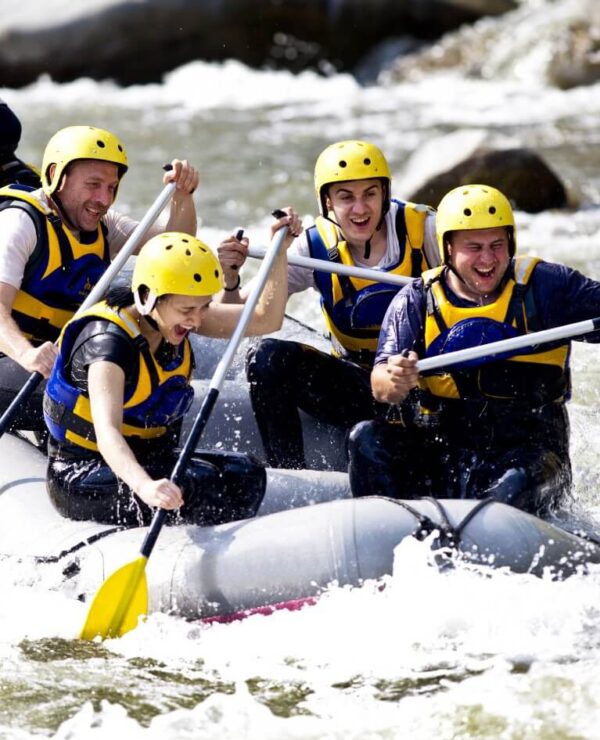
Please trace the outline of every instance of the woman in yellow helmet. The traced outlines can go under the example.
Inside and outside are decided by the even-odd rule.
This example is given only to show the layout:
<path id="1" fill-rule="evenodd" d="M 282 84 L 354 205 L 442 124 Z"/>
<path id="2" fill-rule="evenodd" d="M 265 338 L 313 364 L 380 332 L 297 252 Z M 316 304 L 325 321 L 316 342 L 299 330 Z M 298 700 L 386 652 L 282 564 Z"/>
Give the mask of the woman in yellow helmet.
<path id="1" fill-rule="evenodd" d="M 154 506 L 179 511 L 180 520 L 202 524 L 218 522 L 223 516 L 237 518 L 253 514 L 263 490 L 264 471 L 240 454 L 212 455 L 210 459 L 192 459 L 181 489 L 168 479 L 177 458 L 176 447 L 182 419 L 194 396 L 190 383 L 194 360 L 188 334 L 194 332 L 213 337 L 228 337 L 233 333 L 244 307 L 213 302 L 212 297 L 222 289 L 222 270 L 214 253 L 198 239 L 187 234 L 167 232 L 148 240 L 137 258 L 130 288 L 114 288 L 106 299 L 68 322 L 61 335 L 58 357 L 45 390 L 44 413 L 49 432 L 48 492 L 59 513 L 71 518 L 129 525 L 148 523 Z M 281 327 L 286 301 L 286 259 L 284 250 L 279 255 L 249 325 L 247 334 L 271 333 Z M 274 224 L 273 232 L 289 224 L 288 246 L 302 226 L 292 209 Z"/>
<path id="2" fill-rule="evenodd" d="M 444 196 L 437 209 L 436 227 L 442 266 L 423 273 L 423 279 L 403 288 L 390 306 L 383 325 L 371 381 L 374 397 L 381 403 L 398 405 L 415 398 L 414 414 L 405 414 L 402 425 L 380 420 L 360 422 L 350 433 L 350 482 L 355 495 L 387 495 L 402 499 L 423 496 L 443 498 L 491 498 L 539 515 L 563 503 L 570 487 L 569 426 L 566 406 L 571 390 L 569 339 L 460 364 L 421 376 L 416 368 L 418 357 L 433 356 L 597 317 L 600 306 L 600 284 L 563 265 L 516 254 L 516 228 L 511 204 L 503 193 L 485 184 L 459 186 Z M 586 335 L 585 341 L 600 342 L 597 333 Z"/>

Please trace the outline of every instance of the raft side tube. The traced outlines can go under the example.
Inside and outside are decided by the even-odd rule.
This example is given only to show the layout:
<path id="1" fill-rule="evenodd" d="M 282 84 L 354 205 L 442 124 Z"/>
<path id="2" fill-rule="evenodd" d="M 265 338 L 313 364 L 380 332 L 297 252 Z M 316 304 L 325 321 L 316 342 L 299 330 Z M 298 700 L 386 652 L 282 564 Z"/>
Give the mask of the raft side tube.
<path id="1" fill-rule="evenodd" d="M 359 586 L 366 580 L 379 578 L 392 573 L 395 547 L 406 537 L 416 533 L 421 527 L 411 508 L 443 526 L 438 507 L 425 500 L 407 502 L 409 508 L 389 499 L 373 497 L 329 502 L 292 511 L 282 512 L 230 526 L 216 527 L 213 538 L 205 540 L 198 529 L 189 533 L 189 540 L 179 551 L 168 591 L 157 585 L 151 589 L 158 597 L 156 609 L 174 608 L 188 618 L 225 615 L 259 607 L 316 596 L 331 584 Z M 479 508 L 481 502 L 444 500 L 440 503 L 449 522 L 458 529 L 465 516 L 475 512 L 462 533 L 459 551 L 470 562 L 541 576 L 548 572 L 555 578 L 564 578 L 581 569 L 583 563 L 600 563 L 600 547 L 507 505 L 493 502 Z"/>

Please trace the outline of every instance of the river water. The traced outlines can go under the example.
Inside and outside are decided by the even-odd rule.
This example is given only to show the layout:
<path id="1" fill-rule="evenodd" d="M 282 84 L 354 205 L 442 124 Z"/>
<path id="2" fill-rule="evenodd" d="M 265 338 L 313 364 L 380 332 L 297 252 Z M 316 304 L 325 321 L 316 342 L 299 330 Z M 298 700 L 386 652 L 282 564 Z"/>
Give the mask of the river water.
<path id="1" fill-rule="evenodd" d="M 47 587 L 46 575 L 0 560 L 0 739 L 46 736 L 60 738 L 294 738 L 508 738 L 515 740 L 600 737 L 600 571 L 558 582 L 458 564 L 453 572 L 440 573 L 431 565 L 428 544 L 410 541 L 399 546 L 387 588 L 331 589 L 317 605 L 298 612 L 253 617 L 231 625 L 192 625 L 172 616 L 156 615 L 121 639 L 98 644 L 76 641 L 86 607 Z M 254 244 L 265 244 L 270 210 L 291 203 L 309 218 L 316 211 L 311 169 L 321 148 L 340 138 L 368 138 L 383 146 L 395 174 L 393 192 L 401 197 L 435 165 L 445 167 L 478 142 L 528 145 L 538 150 L 566 181 L 575 207 L 568 211 L 518 215 L 518 249 L 570 264 L 600 280 L 600 85 L 561 92 L 548 86 L 541 71 L 557 28 L 547 24 L 553 13 L 560 22 L 584 6 L 578 2 L 532 0 L 511 19 L 497 20 L 495 58 L 505 60 L 484 79 L 468 78 L 460 68 L 398 84 L 384 82 L 362 89 L 350 76 L 319 77 L 251 70 L 233 61 L 218 66 L 195 62 L 172 72 L 159 84 L 126 88 L 83 79 L 62 86 L 43 79 L 23 90 L 0 89 L 0 95 L 18 112 L 25 127 L 20 154 L 38 165 L 48 137 L 61 126 L 88 123 L 114 130 L 126 144 L 132 165 L 120 189 L 118 207 L 140 218 L 161 189 L 161 165 L 175 156 L 187 157 L 200 168 L 203 180 L 196 199 L 201 218 L 200 236 L 214 246 L 225 232 L 243 225 Z M 599 349 L 577 343 L 573 352 L 574 394 L 570 407 L 576 500 L 569 515 L 593 526 L 600 521 L 598 487 L 599 413 Z M 307 294 L 293 300 L 290 311 L 308 324 L 321 327 L 316 296 Z M 518 55 L 508 64 L 512 43 Z"/>

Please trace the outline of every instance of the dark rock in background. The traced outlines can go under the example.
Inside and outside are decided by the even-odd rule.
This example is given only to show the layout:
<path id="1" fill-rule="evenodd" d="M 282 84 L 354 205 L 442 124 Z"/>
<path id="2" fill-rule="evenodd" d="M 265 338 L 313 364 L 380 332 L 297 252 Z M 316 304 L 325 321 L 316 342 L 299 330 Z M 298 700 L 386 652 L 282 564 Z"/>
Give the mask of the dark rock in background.
<path id="1" fill-rule="evenodd" d="M 530 213 L 537 213 L 547 209 L 567 207 L 567 195 L 565 187 L 558 177 L 536 153 L 524 148 L 491 151 L 480 150 L 449 170 L 433 177 L 409 195 L 409 200 L 429 204 L 436 208 L 441 199 L 450 189 L 467 184 L 487 184 L 501 190 L 511 201 L 515 208 Z"/>
<path id="2" fill-rule="evenodd" d="M 411 36 L 431 40 L 464 23 L 471 23 L 483 15 L 498 14 L 515 7 L 515 0 L 147 0 L 141 2 L 111 2 L 90 11 L 83 2 L 74 19 L 62 21 L 58 13 L 53 25 L 52 0 L 46 0 L 43 26 L 20 27 L 11 22 L 10 11 L 0 18 L 0 86 L 19 87 L 35 81 L 41 74 L 49 74 L 55 81 L 64 82 L 79 78 L 112 79 L 124 84 L 159 81 L 164 73 L 193 60 L 215 61 L 234 58 L 256 68 L 267 65 L 298 71 L 311 68 L 322 72 L 352 70 L 373 47 L 389 38 Z"/>

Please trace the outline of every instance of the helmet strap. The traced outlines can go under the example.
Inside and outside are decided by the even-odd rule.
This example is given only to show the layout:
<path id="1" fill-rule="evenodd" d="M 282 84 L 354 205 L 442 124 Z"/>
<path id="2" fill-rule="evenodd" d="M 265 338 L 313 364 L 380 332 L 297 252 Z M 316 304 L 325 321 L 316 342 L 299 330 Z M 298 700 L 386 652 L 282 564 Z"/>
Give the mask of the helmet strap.
<path id="1" fill-rule="evenodd" d="M 465 285 L 466 285 L 466 282 L 454 267 L 454 266 L 449 263 L 445 263 L 448 270 L 454 274 L 459 281 Z"/>
<path id="2" fill-rule="evenodd" d="M 376 232 L 380 231 L 384 224 L 386 214 L 389 209 L 389 199 L 386 200 L 386 195 L 385 191 L 386 185 L 384 185 L 384 198 L 382 212 L 380 219 L 372 235 L 366 241 L 364 247 L 364 253 L 363 260 L 369 260 L 371 253 L 371 241 Z M 324 201 L 322 210 L 324 218 L 332 223 L 343 233 L 340 225 L 332 218 L 329 215 L 332 209 L 327 209 Z M 386 207 L 386 202 L 388 203 L 388 207 Z"/>
<path id="3" fill-rule="evenodd" d="M 72 226 L 72 225 L 62 205 L 60 198 L 56 192 L 53 192 L 49 199 L 59 213 L 62 220 L 64 222 L 68 225 Z"/>
<path id="4" fill-rule="evenodd" d="M 141 315 L 147 317 L 152 311 L 156 307 L 157 297 L 152 291 L 148 289 L 148 293 L 145 301 L 142 300 L 140 293 L 140 288 L 134 291 L 134 301 L 136 308 Z"/>
<path id="5" fill-rule="evenodd" d="M 62 205 L 59 195 L 55 191 L 49 198 L 49 199 L 59 213 L 61 219 L 67 226 L 70 230 L 78 232 L 80 235 L 91 234 L 95 234 L 95 231 L 90 232 L 81 230 L 76 228 L 69 218 L 65 210 Z"/>
<path id="6" fill-rule="evenodd" d="M 159 327 L 157 322 L 149 315 L 145 315 L 147 316 L 144 316 L 144 320 L 148 323 L 151 328 L 156 331 L 159 331 Z"/>
<path id="7" fill-rule="evenodd" d="M 364 259 L 367 260 L 369 259 L 371 252 L 371 243 L 372 239 L 376 232 L 381 230 L 385 222 L 385 217 L 386 213 L 385 210 L 382 214 L 380 219 L 372 235 L 366 240 L 364 250 Z"/>

